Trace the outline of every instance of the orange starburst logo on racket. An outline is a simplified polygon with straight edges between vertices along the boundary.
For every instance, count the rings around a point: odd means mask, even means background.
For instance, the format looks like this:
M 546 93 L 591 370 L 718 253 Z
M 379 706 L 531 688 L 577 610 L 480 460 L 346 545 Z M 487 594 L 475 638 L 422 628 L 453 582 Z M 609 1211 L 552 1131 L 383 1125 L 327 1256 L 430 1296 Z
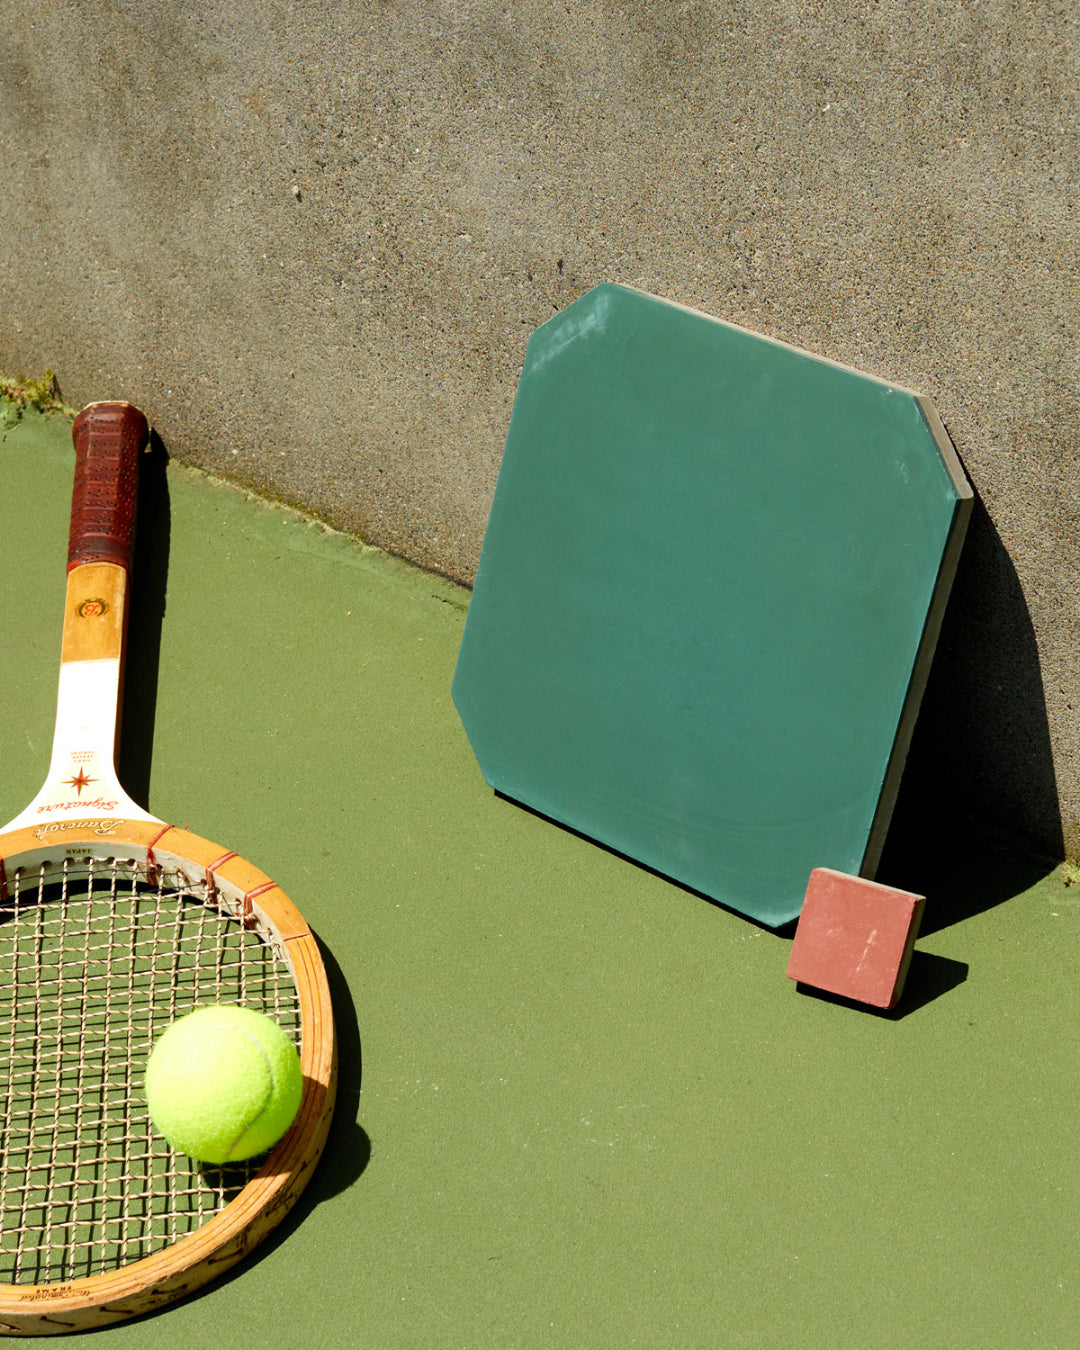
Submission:
M 98 781 L 87 776 L 84 769 L 80 768 L 77 774 L 71 780 L 65 780 L 65 784 L 70 786 L 76 789 L 78 795 L 81 796 L 82 789 L 92 782 Z

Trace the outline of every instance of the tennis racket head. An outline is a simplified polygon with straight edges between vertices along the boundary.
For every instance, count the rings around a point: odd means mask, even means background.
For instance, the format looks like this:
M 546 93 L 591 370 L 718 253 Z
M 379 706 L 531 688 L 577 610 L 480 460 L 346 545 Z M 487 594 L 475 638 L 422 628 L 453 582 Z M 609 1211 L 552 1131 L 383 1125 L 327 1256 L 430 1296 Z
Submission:
M 9 1085 L 2 1117 L 4 1158 L 0 1196 L 0 1331 L 10 1334 L 48 1334 L 86 1329 L 153 1310 L 196 1289 L 240 1259 L 281 1220 L 305 1186 L 324 1145 L 332 1114 L 336 1074 L 332 1009 L 322 958 L 308 926 L 281 890 L 250 863 L 191 833 L 156 823 L 104 820 L 51 821 L 0 836 L 0 1050 L 7 1062 Z M 298 1046 L 303 1076 L 302 1103 L 293 1124 L 268 1157 L 224 1168 L 205 1167 L 171 1150 L 153 1131 L 142 1087 L 146 1060 L 157 1036 L 179 1015 L 211 1003 L 239 1003 L 273 1016 Z
M 116 778 L 113 753 L 123 668 L 138 462 L 149 430 L 143 415 L 126 403 L 90 404 L 73 425 L 76 461 L 57 722 L 50 771 L 38 796 L 0 834 L 0 1062 L 9 1083 L 0 1114 L 0 1334 L 52 1334 L 84 1330 L 149 1312 L 193 1291 L 242 1258 L 283 1218 L 304 1188 L 325 1145 L 336 1085 L 336 1048 L 328 983 L 317 943 L 298 910 L 268 877 L 236 854 L 151 816 L 128 797 Z M 298 1047 L 303 1077 L 302 1103 L 290 1129 L 268 1155 L 245 1164 L 209 1168 L 177 1153 L 154 1133 L 143 1089 L 146 1060 L 160 1032 L 185 1012 L 214 1003 L 241 1004 L 274 1017 Z

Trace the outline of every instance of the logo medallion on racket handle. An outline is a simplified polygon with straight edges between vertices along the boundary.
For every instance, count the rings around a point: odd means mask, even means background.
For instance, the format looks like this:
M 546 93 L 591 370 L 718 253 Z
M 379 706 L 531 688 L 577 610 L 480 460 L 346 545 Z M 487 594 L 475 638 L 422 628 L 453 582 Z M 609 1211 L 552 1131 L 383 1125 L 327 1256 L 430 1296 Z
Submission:
M 300 913 L 272 879 L 227 848 L 160 821 L 128 796 L 117 780 L 115 761 L 140 460 L 149 436 L 145 417 L 127 403 L 96 403 L 83 410 L 73 424 L 76 458 L 58 699 L 52 756 L 45 784 L 29 806 L 0 832 L 0 1078 L 9 1086 L 0 1100 L 0 1334 L 48 1334 L 82 1330 L 143 1314 L 191 1292 L 244 1256 L 285 1215 L 308 1181 L 326 1140 L 336 1091 L 336 1043 L 328 983 L 317 942 Z M 159 1037 L 177 1018 L 204 1004 L 243 1005 L 275 1020 L 299 1051 L 304 1089 L 294 1123 L 265 1158 L 223 1168 L 200 1164 L 169 1147 L 153 1130 L 143 1086 L 147 1058 Z

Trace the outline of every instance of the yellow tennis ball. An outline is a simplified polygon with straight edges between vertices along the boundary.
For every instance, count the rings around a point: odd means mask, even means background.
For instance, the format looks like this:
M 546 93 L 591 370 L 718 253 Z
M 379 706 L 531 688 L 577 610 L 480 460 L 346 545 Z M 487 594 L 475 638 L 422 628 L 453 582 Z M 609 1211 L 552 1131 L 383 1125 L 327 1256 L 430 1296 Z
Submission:
M 283 1136 L 297 1113 L 302 1095 L 302 1074 L 296 1049 L 275 1021 L 250 1009 L 231 1005 L 204 1007 L 177 1020 L 160 1036 L 148 1060 L 145 1089 L 154 1127 L 173 1147 L 201 1161 L 218 1164 L 250 1158 L 270 1148 Z

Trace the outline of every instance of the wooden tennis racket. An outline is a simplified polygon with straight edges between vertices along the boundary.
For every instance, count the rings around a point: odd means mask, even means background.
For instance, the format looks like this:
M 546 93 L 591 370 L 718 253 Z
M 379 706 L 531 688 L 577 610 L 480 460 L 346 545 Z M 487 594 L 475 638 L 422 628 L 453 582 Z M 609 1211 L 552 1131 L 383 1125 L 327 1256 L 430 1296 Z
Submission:
M 50 769 L 40 793 L 0 834 L 0 1158 L 0 1332 L 19 1335 L 72 1332 L 145 1313 L 189 1293 L 243 1257 L 282 1218 L 303 1189 L 323 1148 L 332 1113 L 336 1074 L 334 1025 L 326 975 L 314 936 L 291 902 L 269 878 L 232 852 L 154 818 L 132 801 L 119 784 L 115 763 L 139 463 L 149 435 L 145 417 L 131 405 L 92 403 L 74 421 L 76 461 L 57 717 Z M 290 1130 L 269 1155 L 246 1164 L 210 1168 L 174 1152 L 153 1132 L 142 1089 L 146 1060 L 155 1039 L 177 1016 L 210 1003 L 239 1003 L 272 1016 L 298 1044 L 304 1078 L 302 1105 Z

